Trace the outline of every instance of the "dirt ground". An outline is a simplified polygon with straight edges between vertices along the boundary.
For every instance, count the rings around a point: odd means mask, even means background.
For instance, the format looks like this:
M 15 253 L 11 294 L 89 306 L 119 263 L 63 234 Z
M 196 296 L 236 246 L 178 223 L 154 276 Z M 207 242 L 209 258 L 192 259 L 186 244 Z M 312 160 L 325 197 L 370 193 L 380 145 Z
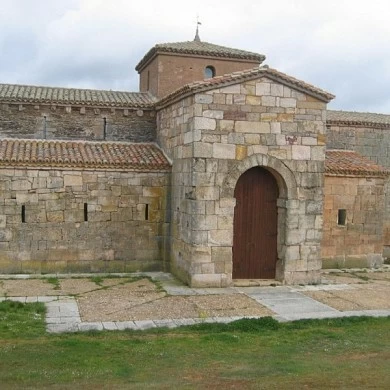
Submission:
M 323 280 L 329 285 L 324 285 L 323 289 L 315 291 L 305 291 L 304 294 L 329 306 L 341 311 L 362 310 L 373 310 L 390 309 L 390 270 L 387 266 L 380 270 L 369 270 L 337 271 L 323 272 Z
M 84 321 L 114 321 L 157 319 L 196 318 L 209 317 L 222 317 L 239 315 L 258 316 L 273 315 L 270 311 L 243 294 L 231 294 L 228 298 L 224 295 L 180 296 L 170 296 L 157 288 L 155 284 L 146 279 L 142 279 L 138 282 L 114 286 L 104 291 L 93 291 L 79 297 L 78 302 L 81 316 Z
M 154 283 L 148 278 L 139 278 L 125 277 L 121 278 L 107 277 L 101 277 L 97 275 L 89 278 L 70 278 L 58 279 L 54 278 L 6 279 L 0 279 L 0 296 L 74 296 L 77 300 L 82 321 L 122 321 L 156 319 L 196 318 L 238 316 L 262 316 L 273 315 L 272 312 L 244 294 L 234 292 L 218 295 L 213 288 L 213 294 L 205 295 L 182 295 L 176 296 L 168 295 L 158 283 Z M 309 288 L 303 288 L 301 292 L 340 311 L 378 309 L 390 309 L 390 267 L 374 272 L 370 270 L 362 271 L 323 271 L 323 284 Z
M 50 279 L 0 280 L 0 296 L 58 296 L 71 295 L 76 297 L 82 321 L 122 321 L 156 319 L 198 318 L 237 316 L 268 316 L 274 314 L 269 310 L 243 294 L 217 295 L 202 295 L 196 296 L 192 295 L 170 296 L 160 287 L 146 278 L 135 280 L 131 278 L 103 278 L 99 279 L 91 278 L 69 278 L 65 279 L 58 279 L 58 283 L 49 282 Z

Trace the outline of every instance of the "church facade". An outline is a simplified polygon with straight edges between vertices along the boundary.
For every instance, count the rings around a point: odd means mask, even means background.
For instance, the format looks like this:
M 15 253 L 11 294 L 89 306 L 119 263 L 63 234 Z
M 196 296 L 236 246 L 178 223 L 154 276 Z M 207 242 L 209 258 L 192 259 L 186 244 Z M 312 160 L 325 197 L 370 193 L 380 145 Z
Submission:
M 156 270 L 170 271 L 192 286 L 222 287 L 232 285 L 236 279 L 269 279 L 291 284 L 319 282 L 321 266 L 377 266 L 383 263 L 389 245 L 389 199 L 387 195 L 390 148 L 390 116 L 327 111 L 327 104 L 334 95 L 262 64 L 264 55 L 202 42 L 197 35 L 194 41 L 155 45 L 135 68 L 140 74 L 140 93 L 0 84 L 0 269 L 2 273 L 67 272 L 124 272 Z M 371 134 L 381 134 L 381 140 Z

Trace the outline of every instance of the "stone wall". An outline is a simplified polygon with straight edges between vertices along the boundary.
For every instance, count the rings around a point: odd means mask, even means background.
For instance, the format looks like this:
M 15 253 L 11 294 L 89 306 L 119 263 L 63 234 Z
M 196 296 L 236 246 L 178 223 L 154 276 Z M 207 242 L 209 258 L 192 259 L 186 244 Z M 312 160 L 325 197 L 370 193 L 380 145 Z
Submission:
M 168 270 L 167 255 L 169 249 L 167 237 L 169 233 L 169 196 L 170 174 L 149 172 L 90 171 L 84 170 L 8 169 L 2 168 L 0 174 L 0 268 L 3 273 L 74 272 L 84 271 L 89 272 L 130 272 L 140 270 Z
M 158 141 L 170 157 L 174 159 L 172 178 L 172 266 L 174 271 L 193 286 L 224 286 L 232 284 L 232 255 L 233 221 L 235 202 L 233 194 L 239 176 L 252 166 L 263 166 L 270 170 L 278 181 L 280 193 L 278 204 L 279 217 L 277 278 L 288 283 L 318 282 L 321 265 L 319 252 L 322 226 L 323 178 L 325 151 L 325 103 L 305 94 L 263 77 L 263 78 L 200 93 L 160 110 L 158 114 Z
M 373 161 L 385 167 L 390 167 L 390 129 L 360 126 L 334 125 L 327 125 L 327 147 L 330 149 L 340 149 L 353 150 L 369 158 Z
M 190 123 L 193 123 L 194 111 L 194 97 L 189 97 L 178 103 L 174 104 L 166 109 L 160 111 L 157 118 L 159 131 L 157 133 L 157 139 L 159 144 L 172 161 L 172 182 L 171 205 L 172 214 L 171 221 L 171 266 L 174 273 L 187 283 L 191 283 L 190 275 L 187 271 L 188 263 L 192 257 L 192 252 L 193 242 L 197 242 L 197 238 L 193 235 L 190 227 L 192 224 L 192 213 L 197 213 L 197 209 L 201 209 L 203 214 L 205 214 L 206 202 L 200 204 L 192 200 L 193 184 L 193 178 L 194 172 L 193 167 L 196 162 L 193 157 L 191 144 L 186 137 L 193 137 Z
M 155 110 L 140 110 L 105 108 L 35 105 L 9 104 L 0 104 L 0 137 L 19 138 L 32 138 L 93 140 L 97 141 L 102 140 L 140 142 L 149 142 L 155 140 Z
M 380 124 L 376 129 L 374 125 L 370 126 L 337 125 L 333 124 L 327 126 L 327 149 L 340 149 L 353 150 L 369 158 L 373 161 L 381 165 L 390 169 L 390 128 L 381 128 Z M 385 183 L 385 201 L 383 209 L 384 217 L 383 240 L 384 245 L 383 254 L 386 258 L 390 258 L 390 177 Z
M 384 193 L 384 178 L 376 178 L 325 176 L 324 218 L 323 235 L 321 249 L 323 268 L 366 267 L 376 267 L 383 263 L 382 251 L 383 247 Z M 346 210 L 346 224 L 339 223 L 338 216 L 339 210 Z

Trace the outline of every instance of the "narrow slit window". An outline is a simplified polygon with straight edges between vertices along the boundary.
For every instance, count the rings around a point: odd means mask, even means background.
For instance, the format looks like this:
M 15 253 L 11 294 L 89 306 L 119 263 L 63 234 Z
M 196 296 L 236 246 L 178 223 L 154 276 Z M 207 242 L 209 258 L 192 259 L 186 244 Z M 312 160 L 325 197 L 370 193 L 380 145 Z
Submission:
M 25 224 L 26 220 L 25 205 L 22 205 L 21 210 L 21 220 L 23 224 L 24 222 Z
M 147 203 L 145 206 L 145 220 L 148 220 L 149 218 L 149 206 Z
M 107 119 L 105 116 L 103 119 L 103 139 L 106 140 L 107 124 Z
M 150 89 L 150 72 L 148 69 L 147 74 L 147 91 L 151 90 Z
M 46 139 L 47 139 L 47 118 L 46 116 L 42 117 L 44 118 L 44 123 L 43 134 L 43 138 Z
M 88 204 L 86 203 L 84 203 L 84 221 L 88 221 Z
M 338 212 L 337 224 L 340 226 L 344 226 L 346 225 L 347 215 L 346 209 L 339 209 Z

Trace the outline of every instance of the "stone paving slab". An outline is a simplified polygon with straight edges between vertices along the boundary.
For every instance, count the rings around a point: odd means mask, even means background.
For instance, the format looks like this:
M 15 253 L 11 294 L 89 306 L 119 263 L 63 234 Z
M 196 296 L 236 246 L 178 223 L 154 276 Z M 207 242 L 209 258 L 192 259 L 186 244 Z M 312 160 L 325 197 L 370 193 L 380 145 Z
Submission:
M 118 330 L 118 328 L 116 324 L 117 323 L 110 321 L 112 322 L 102 322 L 102 323 L 104 330 Z
M 160 272 L 155 273 L 139 273 L 139 276 L 147 276 L 158 282 L 168 294 L 175 296 L 189 296 L 193 299 L 204 299 L 208 296 L 218 298 L 218 295 L 229 295 L 242 294 L 272 311 L 275 319 L 281 322 L 303 319 L 332 318 L 351 316 L 371 316 L 375 317 L 390 316 L 390 310 L 356 310 L 340 311 L 304 294 L 318 291 L 349 290 L 355 288 L 349 284 L 327 284 L 312 286 L 251 286 L 247 287 L 239 286 L 219 289 L 211 288 L 192 288 L 185 286 L 175 279 L 172 275 Z M 64 332 L 94 331 L 107 330 L 140 330 L 161 327 L 173 328 L 200 323 L 227 323 L 244 318 L 262 318 L 257 316 L 234 315 L 222 317 L 216 317 L 214 313 L 210 312 L 208 317 L 196 318 L 151 319 L 128 321 L 113 321 L 108 318 L 101 321 L 82 321 L 76 299 L 72 296 L 68 296 L 64 295 L 0 297 L 0 301 L 8 299 L 24 303 L 33 302 L 44 302 L 47 308 L 46 325 L 47 331 L 55 333 Z M 91 277 L 91 274 L 80 274 L 71 276 L 84 277 Z M 21 280 L 28 279 L 30 275 L 19 275 Z M 117 274 L 122 277 L 129 277 L 129 274 Z M 19 279 L 13 275 L 13 279 Z M 61 277 L 59 274 L 54 277 Z
M 122 321 L 120 322 L 115 322 L 116 325 L 119 331 L 120 330 L 131 329 L 136 330 L 137 328 L 136 323 L 135 325 L 134 321 Z
M 293 291 L 335 291 L 351 289 L 355 289 L 355 287 L 347 284 L 330 284 L 328 285 L 316 285 L 298 286 L 290 287 L 290 290 Z
M 73 300 L 74 305 L 71 312 L 77 304 L 73 297 L 69 297 L 63 302 L 55 297 L 55 301 L 49 301 L 45 304 L 50 307 L 50 304 L 59 310 L 52 310 L 50 315 L 46 316 L 46 328 L 49 333 L 76 332 L 110 330 L 142 330 L 159 327 L 173 328 L 202 323 L 229 323 L 244 318 L 262 318 L 255 316 L 208 317 L 206 318 L 185 318 L 161 320 L 125 321 L 82 322 L 79 315 L 71 316 L 62 316 L 61 312 L 68 310 L 70 304 L 69 301 Z M 342 312 L 336 310 L 328 307 L 321 311 L 312 302 L 308 302 L 301 298 L 295 298 L 289 299 L 301 304 L 300 310 L 295 303 L 293 309 L 287 307 L 290 305 L 277 305 L 280 299 L 273 299 L 276 302 L 278 312 L 272 317 L 281 322 L 291 321 L 301 319 L 314 319 L 335 318 L 351 316 L 366 316 L 381 317 L 390 316 L 390 310 L 366 310 Z M 23 297 L 8 298 L 8 299 L 20 302 Z M 261 304 L 268 305 L 262 299 Z M 36 301 L 40 301 L 40 297 L 36 297 Z
M 337 310 L 304 295 L 304 294 L 290 290 L 280 290 L 276 287 L 274 290 L 258 291 L 254 293 L 248 294 L 250 296 L 258 302 L 267 307 L 281 317 L 290 320 L 302 318 L 324 318 L 327 316 L 331 316 L 338 312 Z

